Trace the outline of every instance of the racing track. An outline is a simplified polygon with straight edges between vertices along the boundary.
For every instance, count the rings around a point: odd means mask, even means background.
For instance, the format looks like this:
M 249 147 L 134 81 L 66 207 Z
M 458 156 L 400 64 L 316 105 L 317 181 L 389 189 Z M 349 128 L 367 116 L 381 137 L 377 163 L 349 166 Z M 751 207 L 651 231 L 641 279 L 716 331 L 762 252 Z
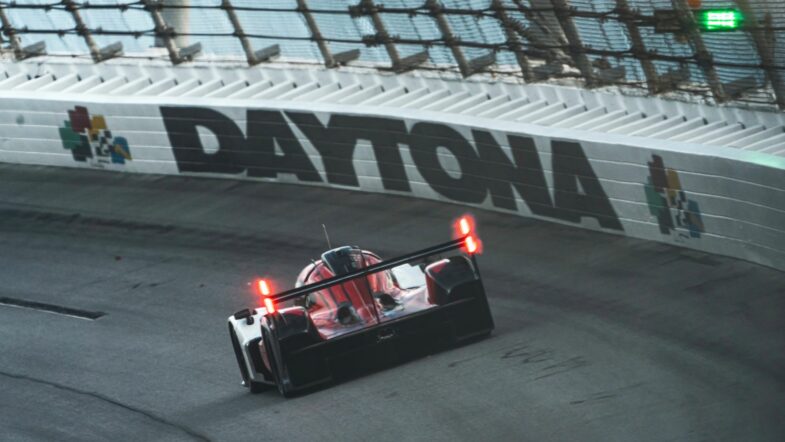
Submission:
M 254 301 L 245 283 L 260 271 L 290 285 L 302 265 L 325 249 L 320 224 L 327 223 L 333 243 L 355 243 L 389 257 L 449 237 L 449 221 L 463 211 L 459 206 L 395 197 L 286 185 L 0 165 L 0 297 L 105 313 L 95 321 L 0 305 L 0 440 L 258 440 L 262 439 L 387 440 L 640 440 L 784 440 L 785 427 L 785 274 L 756 265 L 668 246 L 494 213 L 476 212 L 486 251 L 479 259 L 498 329 L 489 339 L 286 400 L 272 392 L 251 396 L 242 386 L 226 332 L 225 317 Z

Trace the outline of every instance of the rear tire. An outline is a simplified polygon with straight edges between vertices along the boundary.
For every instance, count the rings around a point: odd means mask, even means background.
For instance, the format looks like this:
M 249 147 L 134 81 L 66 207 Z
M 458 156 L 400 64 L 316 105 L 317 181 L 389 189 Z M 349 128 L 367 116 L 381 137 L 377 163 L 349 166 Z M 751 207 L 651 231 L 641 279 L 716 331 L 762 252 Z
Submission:
M 252 381 L 244 364 L 245 363 L 237 336 L 230 324 L 230 336 L 237 361 L 240 369 L 243 385 L 247 387 L 253 395 L 267 390 L 271 387 L 266 384 Z
M 263 337 L 269 361 L 270 361 L 271 369 L 274 381 L 278 391 L 283 397 L 288 398 L 292 396 L 290 389 L 283 385 L 278 371 L 278 367 L 275 356 L 271 350 L 273 350 L 269 343 L 270 341 L 266 330 L 263 329 Z
M 247 382 L 250 392 L 253 394 L 257 394 L 269 390 L 270 386 L 267 384 L 257 382 L 253 381 L 249 381 Z

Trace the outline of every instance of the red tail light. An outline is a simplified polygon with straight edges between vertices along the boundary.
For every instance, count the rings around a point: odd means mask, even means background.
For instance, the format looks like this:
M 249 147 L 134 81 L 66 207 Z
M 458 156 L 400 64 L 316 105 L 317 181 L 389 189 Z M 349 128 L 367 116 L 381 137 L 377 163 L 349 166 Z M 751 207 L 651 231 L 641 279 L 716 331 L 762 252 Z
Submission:
M 479 245 L 479 240 L 475 239 L 473 236 L 469 235 L 470 236 L 467 236 L 464 242 L 465 250 L 470 254 L 474 254 L 478 252 L 480 244 Z
M 459 221 L 459 230 L 462 235 L 467 235 L 471 232 L 469 221 L 466 217 L 462 217 Z
M 271 314 L 276 312 L 276 310 L 275 305 L 272 299 L 268 297 L 267 297 L 265 298 L 264 299 L 264 305 L 266 309 L 268 314 Z
M 259 279 L 257 282 L 257 286 L 259 293 L 263 298 L 263 302 L 268 314 L 275 313 L 276 310 L 274 300 L 270 297 L 271 293 L 270 283 L 263 279 Z
M 482 249 L 482 245 L 475 231 L 475 219 L 470 215 L 464 215 L 455 221 L 454 226 L 454 238 L 458 239 L 459 238 L 463 240 L 463 249 L 466 253 L 471 254 L 481 253 Z
M 462 238 L 472 233 L 474 229 L 475 224 L 474 219 L 471 215 L 463 215 L 455 221 L 453 225 L 455 238 Z
M 260 295 L 265 296 L 269 296 L 270 294 L 270 290 L 269 285 L 266 280 L 260 279 L 257 283 Z

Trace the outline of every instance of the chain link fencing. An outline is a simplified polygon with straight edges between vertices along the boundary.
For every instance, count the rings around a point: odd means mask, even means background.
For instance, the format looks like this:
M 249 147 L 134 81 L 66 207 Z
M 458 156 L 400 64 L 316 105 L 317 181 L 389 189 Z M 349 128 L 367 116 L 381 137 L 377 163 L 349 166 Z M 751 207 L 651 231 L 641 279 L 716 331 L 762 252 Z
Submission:
M 785 0 L 297 0 L 84 0 L 0 0 L 1 49 L 17 60 L 42 55 L 85 56 L 99 62 L 116 57 L 167 57 L 176 65 L 198 57 L 211 60 L 243 60 L 252 65 L 280 57 L 288 61 L 325 64 L 329 69 L 351 63 L 397 72 L 416 69 L 454 71 L 466 77 L 481 73 L 516 78 L 529 82 L 564 79 L 589 87 L 620 86 L 623 92 L 667 96 L 716 103 L 730 102 L 785 109 Z M 693 10 L 698 9 L 737 9 L 744 18 L 738 31 L 700 32 Z

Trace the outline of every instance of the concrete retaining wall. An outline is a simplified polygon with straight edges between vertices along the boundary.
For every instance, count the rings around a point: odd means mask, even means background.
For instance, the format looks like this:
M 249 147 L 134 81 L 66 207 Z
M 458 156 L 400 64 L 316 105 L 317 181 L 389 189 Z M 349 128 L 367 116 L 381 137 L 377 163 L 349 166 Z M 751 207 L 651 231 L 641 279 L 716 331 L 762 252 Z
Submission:
M 192 98 L 90 97 L 88 102 L 78 95 L 59 94 L 56 100 L 14 91 L 0 100 L 0 158 L 1 162 L 109 169 L 117 172 L 172 174 L 266 180 L 398 194 L 440 200 L 668 243 L 709 252 L 733 256 L 785 270 L 785 158 L 740 150 L 550 128 L 513 122 L 501 122 L 415 110 L 399 110 L 357 106 L 256 101 L 251 108 L 233 101 Z

